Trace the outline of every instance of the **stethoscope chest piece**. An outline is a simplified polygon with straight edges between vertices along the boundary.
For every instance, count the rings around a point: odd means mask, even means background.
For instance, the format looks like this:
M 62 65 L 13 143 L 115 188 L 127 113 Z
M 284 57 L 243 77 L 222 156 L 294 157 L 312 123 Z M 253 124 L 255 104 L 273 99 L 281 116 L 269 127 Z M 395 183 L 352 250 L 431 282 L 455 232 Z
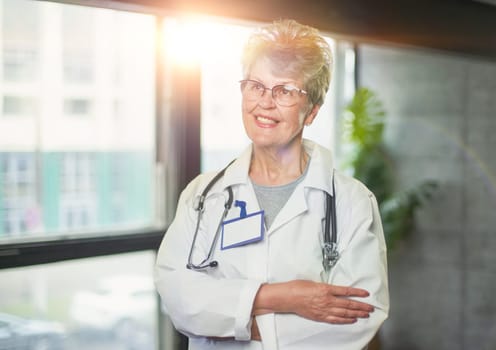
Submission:
M 337 248 L 337 244 L 334 242 L 325 242 L 323 245 L 322 251 L 323 259 L 322 263 L 325 271 L 329 271 L 336 263 L 339 258 L 339 253 Z

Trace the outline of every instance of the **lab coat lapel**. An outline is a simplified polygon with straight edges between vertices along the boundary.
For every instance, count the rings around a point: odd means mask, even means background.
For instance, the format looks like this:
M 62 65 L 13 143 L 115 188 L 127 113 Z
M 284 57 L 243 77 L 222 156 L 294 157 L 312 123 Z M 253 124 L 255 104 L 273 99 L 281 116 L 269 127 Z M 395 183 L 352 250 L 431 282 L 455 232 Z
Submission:
M 269 229 L 268 234 L 269 235 L 288 222 L 297 216 L 307 211 L 307 201 L 305 197 L 304 191 L 304 187 L 300 183 L 291 195 L 289 199 L 275 218 L 274 221 Z
M 269 229 L 269 235 L 280 227 L 288 222 L 297 216 L 302 214 L 308 210 L 308 191 L 315 189 L 326 192 L 333 195 L 332 186 L 332 163 L 330 154 L 323 154 L 329 151 L 318 145 L 308 140 L 303 140 L 303 145 L 306 151 L 311 157 L 307 173 L 303 181 L 297 186 L 287 202 L 276 217 L 272 225 Z
M 248 174 L 250 165 L 252 151 L 252 147 L 250 144 L 241 155 L 228 167 L 222 180 L 223 189 L 232 186 L 235 193 L 234 196 L 236 200 L 244 201 L 246 204 L 246 209 L 248 214 L 255 212 L 260 211 L 259 204 L 255 194 Z M 233 212 L 229 214 L 235 217 L 239 216 L 239 210 L 235 208 L 229 212 Z
M 252 151 L 252 147 L 250 144 L 244 151 L 226 170 L 224 175 L 222 179 L 222 184 L 223 188 L 227 188 L 228 186 L 232 186 L 240 184 L 246 184 L 249 182 L 249 178 L 248 174 L 250 165 Z

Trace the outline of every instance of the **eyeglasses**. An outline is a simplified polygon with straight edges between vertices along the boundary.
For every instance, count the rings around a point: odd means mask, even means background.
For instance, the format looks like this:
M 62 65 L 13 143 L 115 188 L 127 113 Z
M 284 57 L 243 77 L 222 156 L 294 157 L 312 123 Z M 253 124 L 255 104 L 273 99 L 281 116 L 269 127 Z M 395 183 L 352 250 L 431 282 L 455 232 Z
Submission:
M 306 91 L 290 85 L 276 85 L 271 88 L 268 88 L 258 81 L 246 79 L 240 81 L 240 86 L 243 96 L 246 100 L 255 101 L 260 99 L 264 94 L 266 90 L 271 90 L 273 99 L 278 105 L 288 107 L 292 106 L 298 103 L 298 100 L 301 95 L 305 95 L 308 93 Z

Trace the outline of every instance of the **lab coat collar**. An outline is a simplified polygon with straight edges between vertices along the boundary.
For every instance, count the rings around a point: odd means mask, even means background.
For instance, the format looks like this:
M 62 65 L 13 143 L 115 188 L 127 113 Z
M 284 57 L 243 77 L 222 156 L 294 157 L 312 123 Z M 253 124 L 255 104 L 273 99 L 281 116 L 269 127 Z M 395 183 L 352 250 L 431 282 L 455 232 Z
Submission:
M 303 145 L 307 153 L 311 158 L 307 174 L 302 184 L 305 188 L 312 188 L 324 191 L 334 196 L 332 182 L 334 174 L 333 169 L 333 161 L 331 151 L 312 141 L 304 139 L 303 141 Z
M 305 178 L 302 182 L 302 186 L 306 188 L 313 188 L 324 191 L 333 195 L 332 184 L 333 170 L 333 164 L 331 152 L 327 149 L 312 141 L 303 138 L 303 146 L 310 157 L 310 164 Z M 252 154 L 252 145 L 250 144 L 233 163 L 232 165 L 227 168 L 223 180 L 223 188 L 239 184 L 247 184 L 249 181 L 249 170 Z
M 251 160 L 252 150 L 252 145 L 250 144 L 232 164 L 227 168 L 223 178 L 223 188 L 239 184 L 247 184 L 249 181 L 249 169 Z

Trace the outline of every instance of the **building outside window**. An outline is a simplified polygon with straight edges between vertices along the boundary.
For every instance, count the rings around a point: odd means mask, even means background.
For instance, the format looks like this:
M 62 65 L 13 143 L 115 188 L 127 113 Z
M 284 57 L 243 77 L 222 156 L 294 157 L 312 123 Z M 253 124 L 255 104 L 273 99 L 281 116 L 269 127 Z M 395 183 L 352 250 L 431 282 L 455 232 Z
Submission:
M 23 236 L 46 234 L 52 237 L 71 229 L 72 234 L 77 234 L 76 229 L 110 230 L 114 228 L 125 229 L 125 225 L 140 226 L 153 226 L 156 218 L 154 193 L 155 157 L 155 41 L 156 21 L 153 16 L 79 6 L 27 0 L 5 0 L 0 3 L 2 46 L 3 73 L 0 88 L 0 157 L 7 159 L 20 152 L 29 153 L 32 160 L 33 186 L 36 190 L 32 200 L 0 198 L 0 204 L 10 221 L 0 226 L 0 240 L 10 236 L 5 229 L 21 232 Z M 21 224 L 20 218 L 35 207 L 39 221 L 36 229 L 31 225 Z M 121 194 L 108 189 L 114 183 L 126 184 L 118 188 Z M 114 157 L 120 157 L 120 172 L 114 170 Z M 0 188 L 10 188 L 12 184 L 0 178 Z M 115 198 L 122 198 L 118 204 Z

